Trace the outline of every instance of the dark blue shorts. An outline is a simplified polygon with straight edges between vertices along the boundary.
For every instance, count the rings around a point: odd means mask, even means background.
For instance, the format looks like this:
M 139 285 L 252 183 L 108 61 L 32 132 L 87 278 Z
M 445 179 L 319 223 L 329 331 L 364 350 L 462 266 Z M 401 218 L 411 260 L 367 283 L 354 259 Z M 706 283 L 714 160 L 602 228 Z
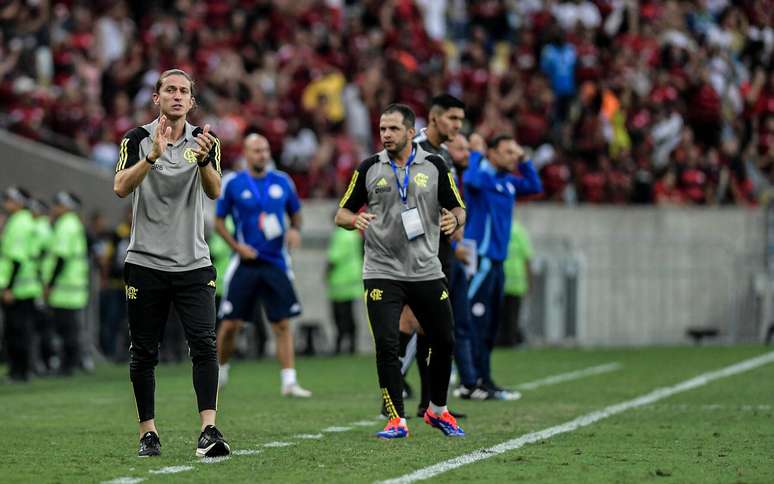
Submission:
M 301 307 L 293 286 L 286 272 L 280 268 L 270 263 L 261 261 L 255 262 L 249 262 L 241 261 L 230 279 L 226 279 L 227 287 L 219 311 L 221 319 L 237 319 L 247 321 L 252 320 L 256 304 L 260 298 L 268 320 L 273 323 L 301 314 Z

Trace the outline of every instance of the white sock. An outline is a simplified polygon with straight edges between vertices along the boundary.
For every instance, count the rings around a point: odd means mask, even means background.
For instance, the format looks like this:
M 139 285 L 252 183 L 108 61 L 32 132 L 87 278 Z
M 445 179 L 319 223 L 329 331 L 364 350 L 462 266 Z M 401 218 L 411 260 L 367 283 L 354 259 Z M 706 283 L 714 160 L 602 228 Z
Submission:
M 228 363 L 224 363 L 226 364 L 219 365 L 219 370 L 224 372 L 228 372 L 230 368 L 230 364 Z
M 431 401 L 429 404 L 430 409 L 435 415 L 439 416 L 441 415 L 448 410 L 446 406 L 439 406 L 435 404 Z
M 285 368 L 281 370 L 281 379 L 283 388 L 290 386 L 297 383 L 296 376 L 296 370 L 293 368 Z

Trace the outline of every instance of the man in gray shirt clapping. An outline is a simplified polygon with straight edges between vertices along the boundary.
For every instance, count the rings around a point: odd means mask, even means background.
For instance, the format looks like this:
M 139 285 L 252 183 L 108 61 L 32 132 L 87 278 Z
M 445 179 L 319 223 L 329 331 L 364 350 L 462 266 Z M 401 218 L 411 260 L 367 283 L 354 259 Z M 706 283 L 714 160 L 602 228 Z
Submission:
M 173 69 L 162 73 L 154 88 L 153 101 L 160 111 L 159 117 L 149 124 L 130 130 L 121 141 L 113 191 L 122 198 L 132 194 L 133 221 L 124 272 L 130 334 L 130 374 L 137 406 L 140 431 L 139 456 L 160 455 L 160 443 L 155 421 L 155 367 L 158 362 L 158 349 L 171 304 L 175 306 L 187 338 L 193 365 L 193 379 L 201 421 L 201 432 L 195 455 L 210 457 L 227 455 L 231 449 L 215 425 L 218 377 L 215 330 L 215 306 L 216 272 L 211 263 L 204 233 L 204 196 L 215 200 L 221 192 L 220 144 L 207 125 L 203 129 L 187 123 L 187 114 L 195 105 L 193 80 L 185 71 Z

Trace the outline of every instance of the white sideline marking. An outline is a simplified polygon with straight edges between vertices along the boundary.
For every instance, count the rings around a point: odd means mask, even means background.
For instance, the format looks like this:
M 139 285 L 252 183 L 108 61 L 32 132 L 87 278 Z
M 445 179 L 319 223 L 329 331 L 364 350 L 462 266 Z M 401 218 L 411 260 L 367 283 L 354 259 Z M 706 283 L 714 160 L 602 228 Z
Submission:
M 261 450 L 251 449 L 239 449 L 241 450 L 236 450 L 231 453 L 234 455 L 254 455 L 258 454 L 262 452 Z
M 228 456 L 220 456 L 216 457 L 203 457 L 199 458 L 199 463 L 206 464 L 214 464 L 226 461 L 230 459 L 232 457 Z
M 322 432 L 332 433 L 343 432 L 345 432 L 353 429 L 350 427 L 343 426 L 341 427 L 333 426 L 323 429 Z
M 595 366 L 583 369 L 555 375 L 516 386 L 517 389 L 524 390 L 532 390 L 542 386 L 546 386 L 582 378 L 589 376 L 615 371 L 623 367 L 619 362 L 613 362 L 611 363 Z
M 716 380 L 748 371 L 769 363 L 774 362 L 774 351 L 715 371 L 704 373 L 685 381 L 672 386 L 659 388 L 637 398 L 603 408 L 562 424 L 539 431 L 523 435 L 486 449 L 481 449 L 413 472 L 397 478 L 381 481 L 381 484 L 402 484 L 431 478 L 459 467 L 523 447 L 524 445 L 544 440 L 556 435 L 576 430 L 630 409 L 647 405 L 679 393 L 694 389 Z
M 293 436 L 293 438 L 297 438 L 309 440 L 317 439 L 321 439 L 324 435 L 320 433 L 317 434 L 298 434 Z
M 174 474 L 188 471 L 193 470 L 193 466 L 170 466 L 159 469 L 153 470 L 148 471 L 153 474 Z
M 130 477 L 120 477 L 115 479 L 107 481 L 102 481 L 102 484 L 135 484 L 141 482 L 145 480 L 144 478 Z
M 264 444 L 263 443 L 263 447 L 268 448 L 278 448 L 291 446 L 294 444 L 289 442 L 274 441 L 276 442 L 271 442 Z

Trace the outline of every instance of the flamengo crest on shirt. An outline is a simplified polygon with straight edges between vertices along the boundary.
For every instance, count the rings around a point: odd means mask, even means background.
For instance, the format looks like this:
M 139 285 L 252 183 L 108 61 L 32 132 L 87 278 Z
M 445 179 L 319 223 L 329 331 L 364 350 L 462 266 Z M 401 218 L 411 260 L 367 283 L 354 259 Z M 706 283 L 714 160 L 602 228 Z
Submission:
M 186 161 L 191 164 L 197 162 L 196 154 L 194 150 L 191 148 L 187 148 L 184 152 L 183 156 Z

